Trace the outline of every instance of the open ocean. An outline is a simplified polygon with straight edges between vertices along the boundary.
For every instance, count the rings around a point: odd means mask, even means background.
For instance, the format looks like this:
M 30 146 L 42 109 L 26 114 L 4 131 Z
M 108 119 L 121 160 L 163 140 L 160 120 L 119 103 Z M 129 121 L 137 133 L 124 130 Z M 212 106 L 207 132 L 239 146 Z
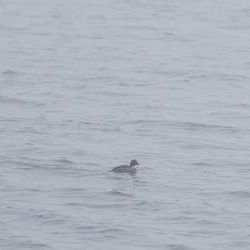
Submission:
M 0 250 L 177 250 L 250 250 L 250 0 L 159 0 L 153 1 L 137 0 L 0 0 Z M 128 163 L 135 158 L 140 164 L 136 176 L 115 174 L 108 171 L 115 166 Z

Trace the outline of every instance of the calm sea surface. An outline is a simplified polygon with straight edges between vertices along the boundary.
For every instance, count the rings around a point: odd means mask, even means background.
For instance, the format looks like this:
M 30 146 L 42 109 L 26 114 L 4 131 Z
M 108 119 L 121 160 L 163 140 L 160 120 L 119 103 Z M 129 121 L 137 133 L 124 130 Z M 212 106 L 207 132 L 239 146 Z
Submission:
M 0 0 L 0 250 L 7 250 L 131 250 L 157 249 L 176 250 L 250 250 L 250 0 L 204 0 L 126 0 Z M 115 166 L 126 163 L 135 158 L 141 163 L 136 176 L 114 174 L 108 171 Z

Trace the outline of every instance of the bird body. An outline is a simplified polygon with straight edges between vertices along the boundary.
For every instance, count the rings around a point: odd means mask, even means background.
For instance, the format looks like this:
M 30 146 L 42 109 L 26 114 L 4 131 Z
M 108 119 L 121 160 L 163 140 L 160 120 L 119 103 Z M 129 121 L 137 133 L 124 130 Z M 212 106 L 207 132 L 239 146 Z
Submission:
M 121 165 L 116 167 L 111 170 L 112 172 L 117 173 L 125 173 L 134 174 L 136 173 L 136 169 L 135 166 L 140 164 L 136 161 L 138 160 L 132 160 L 130 163 L 130 165 Z

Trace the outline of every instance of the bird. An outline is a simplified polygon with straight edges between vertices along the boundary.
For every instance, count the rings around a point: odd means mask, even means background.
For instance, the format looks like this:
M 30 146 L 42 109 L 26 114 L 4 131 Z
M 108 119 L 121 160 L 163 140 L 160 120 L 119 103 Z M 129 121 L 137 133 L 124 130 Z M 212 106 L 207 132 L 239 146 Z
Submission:
M 122 165 L 115 167 L 111 170 L 111 172 L 118 173 L 122 173 L 135 174 L 136 172 L 136 168 L 135 166 L 140 164 L 136 161 L 138 160 L 133 159 L 135 160 L 131 160 L 130 165 Z

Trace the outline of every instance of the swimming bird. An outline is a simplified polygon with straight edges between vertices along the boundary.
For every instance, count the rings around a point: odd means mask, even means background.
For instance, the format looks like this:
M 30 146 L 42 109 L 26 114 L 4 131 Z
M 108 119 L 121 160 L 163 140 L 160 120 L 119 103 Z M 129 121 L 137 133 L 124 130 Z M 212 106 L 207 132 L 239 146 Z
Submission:
M 135 166 L 140 164 L 136 161 L 138 160 L 136 160 L 135 159 L 131 161 L 130 164 L 131 165 L 121 165 L 116 167 L 111 170 L 112 172 L 117 173 L 125 173 L 134 174 L 136 173 L 136 169 Z

